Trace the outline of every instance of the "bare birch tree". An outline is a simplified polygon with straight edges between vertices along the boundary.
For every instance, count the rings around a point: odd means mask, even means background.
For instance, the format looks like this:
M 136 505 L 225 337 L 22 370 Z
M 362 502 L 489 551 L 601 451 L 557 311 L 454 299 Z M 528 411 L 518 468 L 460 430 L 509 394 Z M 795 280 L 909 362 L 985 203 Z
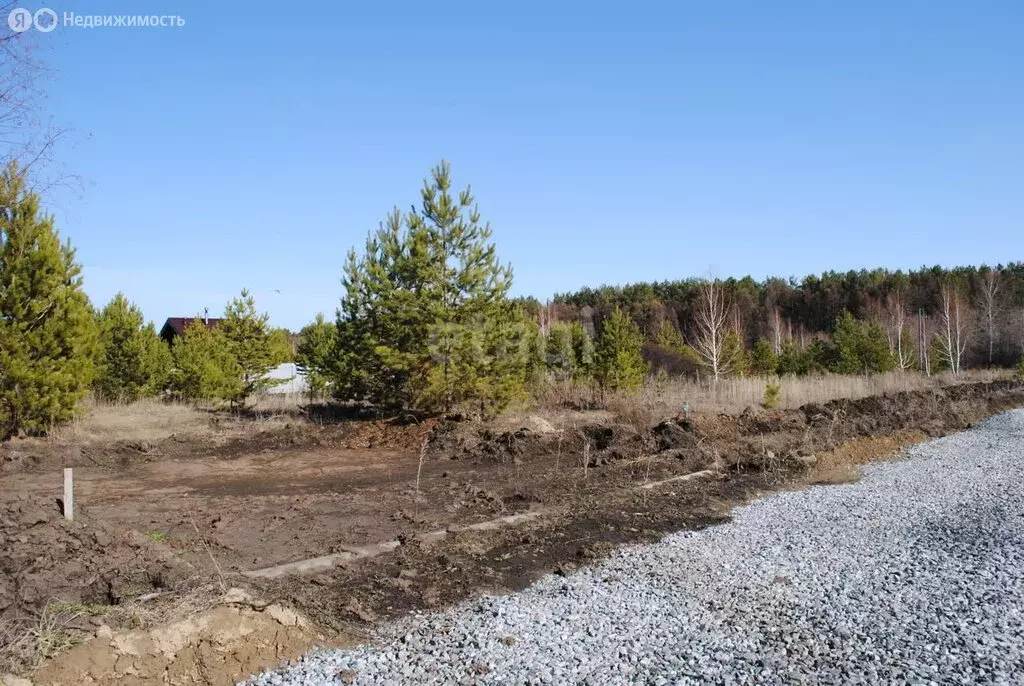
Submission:
M 961 360 L 967 346 L 967 329 L 965 320 L 967 315 L 967 310 L 957 287 L 947 282 L 942 285 L 941 290 L 942 309 L 941 314 L 941 330 L 939 334 L 939 343 L 943 357 L 947 362 L 952 374 L 959 375 L 961 371 Z
M 913 367 L 915 361 L 906 334 L 908 311 L 901 291 L 897 291 L 886 297 L 885 318 L 889 344 L 897 369 L 905 371 Z
M 987 269 L 981 273 L 981 283 L 980 302 L 988 345 L 988 366 L 993 365 L 995 343 L 997 330 L 996 320 L 999 313 L 1000 300 L 1001 270 L 997 269 Z
M 702 283 L 694 316 L 694 341 L 692 346 L 710 372 L 715 383 L 724 375 L 731 371 L 736 361 L 737 351 L 730 349 L 725 343 L 729 328 L 728 324 L 730 309 L 726 303 L 725 290 L 720 281 L 712 278 Z
M 771 316 L 772 338 L 772 346 L 776 355 L 781 354 L 782 348 L 782 321 L 781 314 L 778 307 L 772 308 Z

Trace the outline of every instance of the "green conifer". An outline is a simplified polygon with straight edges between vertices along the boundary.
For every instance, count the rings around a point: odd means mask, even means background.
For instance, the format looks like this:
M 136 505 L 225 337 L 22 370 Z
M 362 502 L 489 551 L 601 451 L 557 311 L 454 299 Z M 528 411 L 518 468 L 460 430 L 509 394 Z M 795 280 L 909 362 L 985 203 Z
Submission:
M 524 358 L 519 347 L 524 337 L 521 314 L 511 314 L 506 297 L 511 284 L 511 267 L 499 264 L 489 225 L 483 223 L 469 188 L 454 195 L 449 164 L 443 161 L 423 184 L 420 208 L 403 218 L 397 208 L 368 240 L 362 258 L 350 251 L 343 281 L 346 291 L 338 315 L 339 342 L 337 394 L 346 398 L 366 398 L 380 405 L 430 411 L 445 411 L 463 402 L 487 404 L 524 379 Z M 509 354 L 508 360 L 494 358 L 488 350 Z M 493 378 L 491 374 L 508 372 L 509 378 Z
M 572 331 L 569 325 L 559 322 L 555 322 L 550 325 L 546 341 L 547 365 L 557 379 L 567 379 L 572 377 L 576 368 L 576 363 Z
M 207 327 L 202 320 L 197 318 L 186 327 L 182 337 L 175 340 L 172 350 L 173 364 L 170 379 L 172 394 L 177 398 L 190 401 L 215 401 L 236 399 L 242 392 L 242 372 L 223 335 Z
M 12 163 L 0 175 L 0 439 L 22 432 L 41 434 L 57 423 L 70 419 L 76 412 L 93 379 L 96 341 L 96 326 L 88 299 L 82 290 L 79 265 L 74 260 L 75 254 L 69 243 L 61 243 L 52 218 L 41 213 L 39 196 L 26 189 L 23 173 Z
M 647 364 L 642 356 L 643 336 L 637 324 L 620 308 L 616 308 L 612 314 L 602 326 L 595 353 L 595 377 L 601 387 L 613 390 L 632 390 L 641 386 L 647 369 Z
M 145 324 L 141 310 L 129 301 L 122 293 L 118 293 L 103 309 L 97 317 L 99 337 L 97 374 L 94 386 L 97 394 L 104 399 L 121 402 L 130 402 L 162 392 L 169 373 L 170 361 L 170 350 L 158 336 L 152 324 Z
M 243 405 L 252 394 L 281 383 L 282 379 L 269 379 L 266 375 L 276 365 L 268 324 L 269 316 L 265 313 L 257 313 L 254 298 L 248 291 L 243 289 L 239 297 L 232 299 L 227 306 L 222 320 L 216 330 L 217 335 L 223 339 L 230 354 L 234 357 L 236 364 L 236 371 L 240 376 L 234 396 L 229 398 L 234 403 Z
M 327 392 L 334 374 L 333 366 L 337 355 L 338 331 L 336 325 L 327 322 L 323 314 L 319 313 L 313 322 L 302 329 L 299 335 L 299 341 L 296 352 L 296 361 L 305 378 L 310 394 L 315 397 L 321 397 Z
M 761 376 L 772 375 L 776 373 L 779 365 L 779 359 L 769 342 L 765 339 L 761 338 L 755 344 L 751 351 L 749 358 L 749 367 L 752 374 Z

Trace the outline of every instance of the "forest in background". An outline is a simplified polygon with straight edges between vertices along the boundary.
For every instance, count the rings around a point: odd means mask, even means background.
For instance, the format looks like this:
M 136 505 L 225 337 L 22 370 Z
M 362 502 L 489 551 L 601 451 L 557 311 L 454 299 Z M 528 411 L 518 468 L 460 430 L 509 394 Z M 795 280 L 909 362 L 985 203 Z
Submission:
M 879 269 L 842 272 L 830 271 L 797 279 L 770 278 L 760 282 L 748 277 L 718 280 L 727 312 L 725 328 L 735 331 L 744 348 L 752 350 L 760 340 L 767 342 L 778 356 L 789 346 L 802 351 L 818 341 L 830 339 L 844 310 L 859 322 L 877 323 L 895 353 L 900 338 L 910 349 L 912 364 L 895 366 L 925 370 L 929 362 L 923 354 L 947 336 L 947 318 L 951 329 L 949 337 L 960 340 L 962 367 L 1012 366 L 1024 353 L 1024 262 L 1010 262 L 1006 265 L 946 268 L 935 266 L 907 272 Z M 701 293 L 709 279 L 690 279 L 590 288 L 555 295 L 546 305 L 530 297 L 521 301 L 544 327 L 550 322 L 578 322 L 593 332 L 599 332 L 603 321 L 618 307 L 629 314 L 648 340 L 648 358 L 658 357 L 654 348 L 668 326 L 689 343 L 701 339 L 700 315 L 706 302 Z M 941 349 L 930 362 L 944 367 Z

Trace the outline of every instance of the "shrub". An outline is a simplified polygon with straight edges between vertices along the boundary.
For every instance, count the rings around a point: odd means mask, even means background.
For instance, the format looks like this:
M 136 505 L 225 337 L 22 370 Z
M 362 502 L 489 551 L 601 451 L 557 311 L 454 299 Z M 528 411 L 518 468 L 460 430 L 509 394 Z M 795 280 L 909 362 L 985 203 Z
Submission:
M 763 407 L 767 409 L 774 409 L 781 403 L 781 386 L 777 383 L 766 383 L 762 403 Z

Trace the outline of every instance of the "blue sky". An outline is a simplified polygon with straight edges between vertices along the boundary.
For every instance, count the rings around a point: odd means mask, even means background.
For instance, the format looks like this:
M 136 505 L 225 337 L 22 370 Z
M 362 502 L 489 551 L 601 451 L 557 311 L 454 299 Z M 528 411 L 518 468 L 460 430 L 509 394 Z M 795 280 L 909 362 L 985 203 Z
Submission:
M 471 183 L 503 258 L 515 267 L 515 293 L 545 297 L 584 286 L 702 275 L 798 275 L 830 269 L 990 263 L 1024 259 L 1024 5 L 1018 2 L 399 2 L 249 3 L 119 0 L 48 6 L 81 14 L 177 14 L 186 20 L 184 28 L 60 28 L 38 38 L 57 73 L 48 104 L 57 120 L 74 128 L 73 144 L 59 150 L 60 161 L 84 180 L 83 188 L 51 198 L 61 230 L 77 246 L 89 293 L 100 305 L 121 289 L 153 319 L 222 309 L 227 299 L 247 286 L 276 324 L 296 328 L 337 306 L 344 255 L 396 205 L 408 209 L 430 167 L 443 157 L 452 161 L 457 184 Z

